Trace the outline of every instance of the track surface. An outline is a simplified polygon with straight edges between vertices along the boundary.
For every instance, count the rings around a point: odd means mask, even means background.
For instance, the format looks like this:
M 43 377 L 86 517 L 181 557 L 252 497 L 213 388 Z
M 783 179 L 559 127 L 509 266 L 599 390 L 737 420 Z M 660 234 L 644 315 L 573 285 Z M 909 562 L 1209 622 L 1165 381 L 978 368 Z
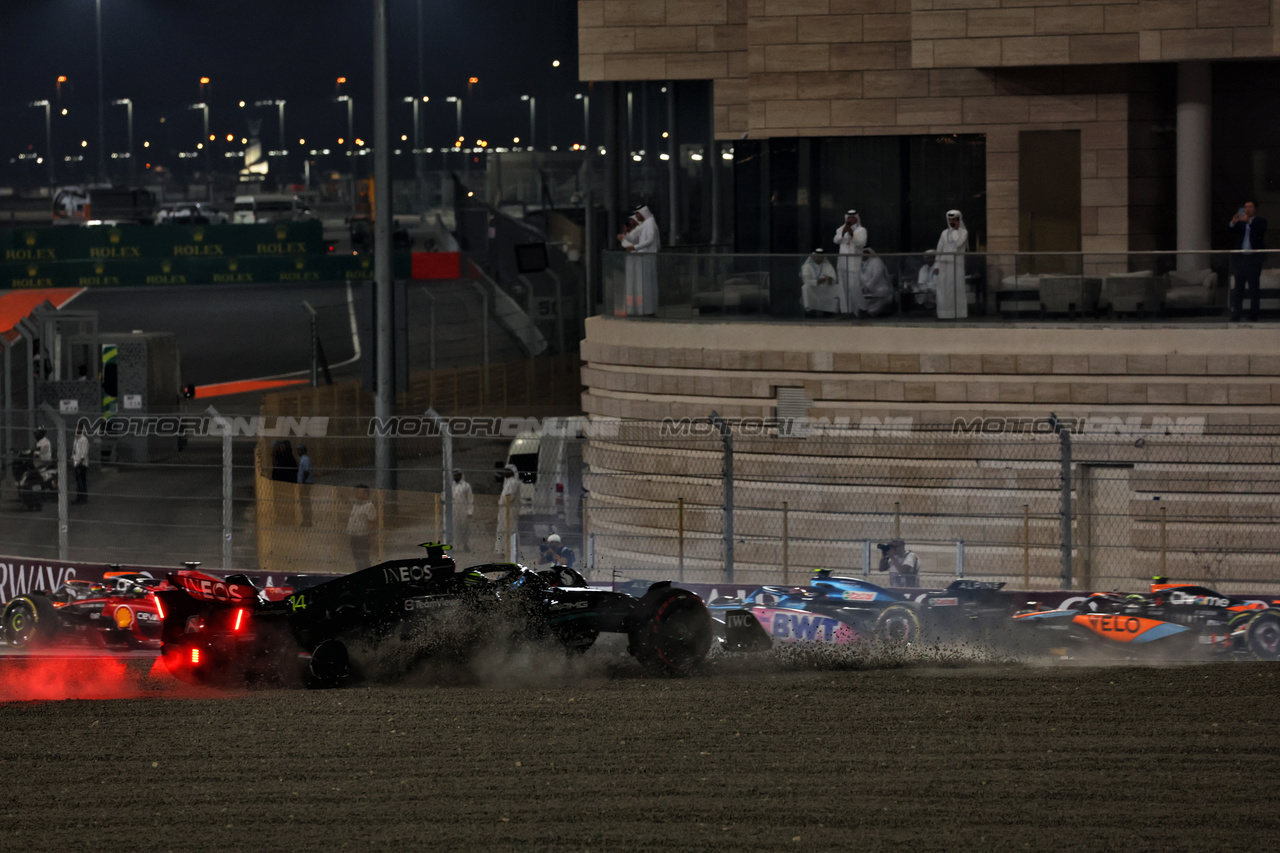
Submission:
M 419 683 L 316 692 L 259 690 L 230 695 L 193 690 L 147 673 L 148 662 L 131 661 L 116 690 L 134 698 L 0 703 L 0 759 L 10 792 L 0 825 L 7 850 L 44 850 L 382 849 L 583 850 L 1152 850 L 1274 849 L 1280 822 L 1275 805 L 1279 744 L 1276 665 L 1238 663 L 1167 667 L 1074 667 L 995 663 L 944 654 L 918 659 L 758 659 L 722 662 L 701 676 L 675 680 L 648 677 L 615 652 L 565 666 L 544 657 L 501 661 L 451 684 Z M 0 662 L 12 698 L 14 658 Z

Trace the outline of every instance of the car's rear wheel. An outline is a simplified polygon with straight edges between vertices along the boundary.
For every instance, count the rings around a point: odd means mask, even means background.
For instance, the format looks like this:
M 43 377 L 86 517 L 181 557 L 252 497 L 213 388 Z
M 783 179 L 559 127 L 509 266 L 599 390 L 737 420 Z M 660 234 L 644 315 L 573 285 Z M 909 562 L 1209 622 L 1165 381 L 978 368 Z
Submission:
M 31 594 L 13 600 L 6 606 L 3 616 L 3 633 L 5 642 L 12 647 L 22 649 L 37 649 L 45 647 L 52 643 L 57 631 L 57 621 L 56 610 L 50 600 L 43 595 Z
M 921 642 L 923 633 L 920 615 L 914 607 L 904 602 L 887 606 L 877 617 L 874 630 L 877 640 L 888 645 L 897 646 L 905 646 Z
M 699 665 L 707 656 L 713 640 L 713 628 L 710 614 L 702 600 L 692 592 L 683 589 L 665 588 L 648 594 L 639 603 L 632 629 L 629 634 L 631 654 L 640 662 L 666 674 L 678 675 L 687 673 Z
M 330 688 L 339 686 L 351 676 L 351 664 L 349 652 L 345 643 L 335 639 L 323 640 L 309 655 L 300 656 L 305 663 L 303 678 L 304 685 L 313 688 Z
M 1258 614 L 1249 624 L 1246 635 L 1246 644 L 1251 654 L 1260 659 L 1273 661 L 1280 660 L 1280 614 L 1268 611 Z

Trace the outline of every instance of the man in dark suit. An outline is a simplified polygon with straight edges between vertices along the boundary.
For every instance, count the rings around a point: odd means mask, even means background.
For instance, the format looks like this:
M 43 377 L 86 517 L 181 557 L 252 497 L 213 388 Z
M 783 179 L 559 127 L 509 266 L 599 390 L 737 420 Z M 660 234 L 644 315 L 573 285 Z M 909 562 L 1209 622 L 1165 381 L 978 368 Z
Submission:
M 1260 277 L 1264 256 L 1259 253 L 1265 246 L 1267 219 L 1256 215 L 1256 204 L 1250 200 L 1234 215 L 1229 226 L 1231 237 L 1231 248 L 1240 250 L 1234 259 L 1235 288 L 1232 292 L 1232 322 L 1241 321 L 1245 289 L 1248 288 L 1251 304 L 1249 321 L 1258 321 L 1260 308 Z

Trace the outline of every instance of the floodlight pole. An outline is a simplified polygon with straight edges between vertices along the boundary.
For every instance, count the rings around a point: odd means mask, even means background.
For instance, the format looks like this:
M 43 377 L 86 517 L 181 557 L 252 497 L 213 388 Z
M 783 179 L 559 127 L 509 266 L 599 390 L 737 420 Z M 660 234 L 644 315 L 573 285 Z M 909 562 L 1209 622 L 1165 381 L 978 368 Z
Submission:
M 390 179 L 388 109 L 389 72 L 388 65 L 388 32 L 389 0 L 374 0 L 374 179 L 373 220 L 374 241 L 376 350 L 375 357 L 375 415 L 382 424 L 393 415 L 392 386 L 392 246 L 391 242 L 392 190 Z M 375 478 L 378 489 L 393 489 L 391 438 L 381 429 L 375 437 Z

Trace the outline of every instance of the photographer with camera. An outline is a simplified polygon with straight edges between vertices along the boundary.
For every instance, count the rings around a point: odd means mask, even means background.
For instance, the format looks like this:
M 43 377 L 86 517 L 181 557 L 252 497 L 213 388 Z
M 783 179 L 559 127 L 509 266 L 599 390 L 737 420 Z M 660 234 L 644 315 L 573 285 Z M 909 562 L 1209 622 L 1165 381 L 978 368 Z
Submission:
M 549 564 L 573 568 L 575 557 L 574 551 L 561 545 L 561 538 L 557 533 L 552 533 L 546 539 L 545 543 L 540 545 L 539 564 Z
M 889 571 L 889 587 L 918 588 L 919 560 L 916 554 L 906 548 L 904 540 L 896 538 L 887 543 L 877 545 L 882 554 L 878 571 Z

